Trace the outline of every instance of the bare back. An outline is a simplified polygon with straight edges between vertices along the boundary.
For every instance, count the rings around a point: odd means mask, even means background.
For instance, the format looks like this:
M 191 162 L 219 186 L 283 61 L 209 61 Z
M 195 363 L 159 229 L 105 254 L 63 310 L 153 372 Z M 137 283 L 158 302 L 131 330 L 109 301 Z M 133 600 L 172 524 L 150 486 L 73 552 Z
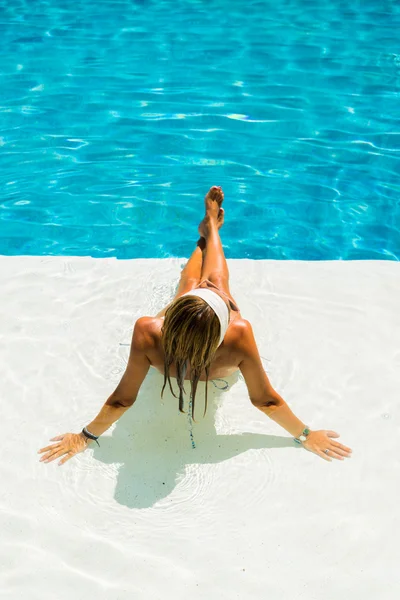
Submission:
M 227 377 L 239 369 L 239 364 L 243 358 L 243 354 L 240 349 L 238 341 L 243 324 L 245 323 L 241 316 L 240 311 L 235 301 L 231 295 L 229 289 L 223 289 L 207 279 L 202 281 L 197 285 L 189 287 L 191 289 L 180 290 L 171 303 L 169 304 L 154 317 L 149 317 L 147 326 L 152 336 L 154 342 L 148 351 L 147 355 L 152 366 L 163 374 L 164 372 L 164 355 L 161 340 L 161 330 L 163 323 L 166 310 L 174 300 L 193 289 L 202 288 L 209 288 L 219 295 L 228 305 L 230 313 L 230 322 L 225 336 L 223 342 L 217 350 L 213 361 L 211 365 L 209 376 L 210 379 L 223 377 Z M 175 365 L 172 365 L 170 370 L 171 376 L 176 377 Z M 206 381 L 206 376 L 204 372 L 199 380 Z M 190 369 L 186 375 L 186 379 L 190 379 Z

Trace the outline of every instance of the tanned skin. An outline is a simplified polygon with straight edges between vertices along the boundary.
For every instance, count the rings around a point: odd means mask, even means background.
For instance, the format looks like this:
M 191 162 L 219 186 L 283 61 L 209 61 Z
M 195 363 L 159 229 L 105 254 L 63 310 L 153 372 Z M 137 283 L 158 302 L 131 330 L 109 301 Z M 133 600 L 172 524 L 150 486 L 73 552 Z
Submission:
M 201 287 L 213 289 L 227 303 L 230 313 L 230 322 L 223 342 L 217 350 L 210 368 L 209 379 L 223 378 L 240 369 L 245 380 L 251 403 L 281 426 L 292 436 L 299 437 L 306 426 L 292 411 L 271 384 L 263 367 L 250 322 L 242 317 L 229 288 L 229 273 L 219 233 L 224 221 L 224 210 L 221 206 L 224 198 L 223 189 L 214 185 L 205 196 L 205 215 L 198 228 L 200 237 L 192 254 L 181 274 L 180 282 L 174 300 L 193 289 Z M 145 316 L 138 319 L 134 328 L 127 367 L 118 386 L 105 403 L 99 413 L 86 427 L 93 435 L 100 436 L 134 404 L 141 386 L 150 368 L 153 367 L 164 373 L 164 358 L 161 340 L 161 328 L 168 305 L 154 317 Z M 327 461 L 340 460 L 351 456 L 351 449 L 337 441 L 339 434 L 330 430 L 316 430 L 309 433 L 302 446 Z M 93 442 L 80 433 L 67 433 L 51 438 L 52 444 L 39 450 L 43 455 L 39 461 L 50 462 L 60 458 L 59 465 L 63 464 L 76 454 L 83 451 Z M 171 365 L 170 375 L 175 376 L 175 365 Z M 190 380 L 190 369 L 185 377 Z M 205 381 L 205 372 L 200 379 Z

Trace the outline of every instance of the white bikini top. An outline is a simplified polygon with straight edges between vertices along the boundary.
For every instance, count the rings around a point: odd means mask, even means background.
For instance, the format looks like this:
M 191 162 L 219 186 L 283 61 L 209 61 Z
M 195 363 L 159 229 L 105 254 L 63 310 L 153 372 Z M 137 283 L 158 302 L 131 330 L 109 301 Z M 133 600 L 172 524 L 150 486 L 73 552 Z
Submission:
M 221 297 L 216 293 L 209 289 L 200 288 L 198 289 L 194 289 L 182 295 L 182 296 L 196 296 L 201 298 L 213 309 L 219 320 L 220 324 L 220 334 L 219 347 L 223 340 L 229 325 L 229 311 L 227 305 Z

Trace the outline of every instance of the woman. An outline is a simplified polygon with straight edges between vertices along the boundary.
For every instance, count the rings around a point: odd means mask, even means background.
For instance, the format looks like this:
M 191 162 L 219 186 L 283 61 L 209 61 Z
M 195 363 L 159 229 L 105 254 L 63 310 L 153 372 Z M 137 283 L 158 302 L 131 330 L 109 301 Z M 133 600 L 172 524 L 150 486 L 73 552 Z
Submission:
M 323 430 L 311 431 L 292 412 L 284 400 L 272 387 L 262 365 L 250 323 L 243 319 L 229 288 L 229 272 L 218 232 L 224 221 L 223 194 L 222 188 L 213 186 L 205 197 L 205 216 L 199 227 L 200 238 L 192 255 L 182 272 L 178 290 L 172 302 L 155 317 L 141 317 L 135 324 L 127 368 L 118 386 L 108 399 L 95 419 L 84 428 L 80 434 L 68 433 L 52 438 L 53 444 L 38 451 L 43 454 L 41 461 L 48 462 L 61 458 L 59 465 L 64 463 L 92 443 L 128 410 L 135 401 L 142 383 L 150 367 L 154 367 L 164 374 L 164 389 L 167 383 L 175 396 L 170 377 L 176 378 L 179 392 L 179 410 L 183 410 L 184 380 L 189 380 L 191 389 L 191 410 L 193 415 L 198 381 L 225 377 L 238 370 L 243 374 L 252 404 L 280 425 L 308 450 L 328 461 L 350 457 L 351 450 L 334 439 L 340 436 L 336 432 Z

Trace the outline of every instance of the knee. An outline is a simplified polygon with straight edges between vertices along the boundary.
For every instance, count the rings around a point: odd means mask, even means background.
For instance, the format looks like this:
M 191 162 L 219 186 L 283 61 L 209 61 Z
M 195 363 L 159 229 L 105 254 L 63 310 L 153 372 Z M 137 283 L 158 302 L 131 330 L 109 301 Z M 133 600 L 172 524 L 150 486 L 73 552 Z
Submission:
M 210 273 L 207 278 L 211 283 L 215 285 L 220 289 L 224 290 L 224 289 L 229 287 L 229 276 L 221 273 L 220 271 L 216 271 L 218 272 Z
M 186 286 L 190 288 L 194 288 L 195 287 L 199 284 L 200 280 L 201 279 L 191 276 L 186 276 L 184 271 L 182 271 L 181 278 L 181 282 Z

